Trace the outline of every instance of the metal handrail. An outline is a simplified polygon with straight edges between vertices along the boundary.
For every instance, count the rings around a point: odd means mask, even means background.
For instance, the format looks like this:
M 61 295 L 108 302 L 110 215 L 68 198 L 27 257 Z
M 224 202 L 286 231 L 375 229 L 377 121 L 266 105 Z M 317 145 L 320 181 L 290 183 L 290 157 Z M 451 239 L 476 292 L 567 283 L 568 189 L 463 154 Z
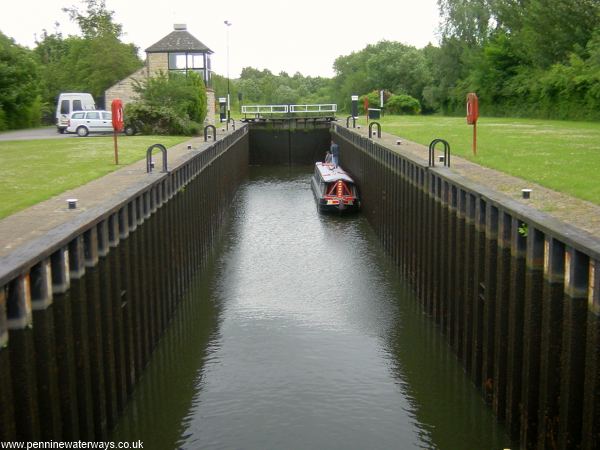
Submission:
M 337 104 L 306 104 L 304 105 L 290 105 L 290 112 L 295 113 L 318 112 L 337 112 Z
M 289 105 L 243 105 L 242 108 L 242 114 L 274 114 L 289 113 Z

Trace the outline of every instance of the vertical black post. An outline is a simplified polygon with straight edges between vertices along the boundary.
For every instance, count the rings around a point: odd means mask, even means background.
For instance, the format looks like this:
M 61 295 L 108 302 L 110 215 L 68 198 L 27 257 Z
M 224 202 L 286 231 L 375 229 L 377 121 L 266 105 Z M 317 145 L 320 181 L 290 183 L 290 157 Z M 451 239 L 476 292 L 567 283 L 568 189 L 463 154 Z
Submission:
M 104 355 L 102 343 L 102 322 L 100 288 L 100 277 L 97 265 L 98 260 L 97 241 L 97 234 L 95 228 L 84 232 L 84 247 L 86 274 L 84 278 L 87 313 L 88 342 L 92 392 L 94 425 L 94 436 L 96 440 L 105 440 L 108 431 L 106 395 L 104 369 Z
M 544 258 L 544 234 L 529 225 L 527 233 L 527 243 L 525 283 L 523 343 L 523 359 L 521 425 L 520 440 L 524 445 L 533 446 L 537 438 L 537 429 L 539 394 L 540 336 L 541 338 L 542 310 L 543 272 Z
M 70 242 L 68 248 L 69 274 L 71 285 L 69 292 L 71 303 L 73 335 L 74 341 L 78 407 L 79 419 L 79 431 L 81 437 L 94 437 L 94 418 L 90 366 L 90 357 L 88 333 L 88 300 L 86 295 L 84 278 L 85 272 L 84 247 L 83 237 L 79 236 Z
M 509 325 L 508 332 L 507 353 L 508 357 L 507 366 L 506 420 L 507 430 L 513 440 L 518 440 L 520 428 L 520 413 L 522 382 L 523 354 L 523 329 L 525 278 L 525 260 L 527 239 L 523 231 L 523 223 L 517 219 L 513 217 L 511 229 L 511 247 L 510 284 L 508 312 L 508 321 Z
M 561 355 L 565 269 L 565 245 L 560 241 L 548 236 L 545 241 L 544 262 L 544 278 L 542 320 L 541 331 L 539 400 L 538 415 L 538 446 L 548 448 L 556 447 L 558 440 L 558 430 L 560 426 L 559 405 L 561 366 Z
M 487 204 L 484 199 L 480 198 L 476 200 L 475 232 L 473 278 L 473 291 L 472 336 L 472 365 L 470 373 L 474 382 L 477 387 L 481 387 L 482 381 L 482 372 L 483 364 L 482 360 L 483 352 L 483 325 L 484 307 L 487 295 L 487 287 L 485 283 L 485 276 L 484 269 L 485 265 L 486 229 Z
M 30 272 L 33 318 L 34 327 L 33 329 L 36 373 L 41 435 L 42 439 L 49 440 L 62 435 L 62 422 L 57 372 L 58 374 L 54 317 L 54 308 L 51 308 L 53 297 L 50 259 L 46 259 L 35 265 Z
M 99 296 L 100 328 L 101 338 L 99 342 L 103 355 L 103 375 L 105 388 L 105 392 L 107 424 L 108 429 L 112 429 L 116 424 L 118 414 L 117 391 L 116 358 L 117 352 L 116 348 L 118 344 L 116 340 L 119 330 L 115 330 L 115 316 L 113 295 L 117 293 L 112 287 L 113 280 L 111 273 L 111 263 L 114 255 L 103 252 L 106 256 L 100 258 L 97 268 L 99 281 Z
M 452 270 L 452 276 L 454 280 L 455 319 L 454 336 L 453 340 L 455 350 L 459 359 L 464 362 L 465 355 L 464 350 L 464 338 L 465 332 L 464 327 L 466 296 L 465 292 L 466 246 L 466 223 L 467 201 L 467 195 L 465 191 L 461 189 L 457 191 L 456 226 L 456 248 L 455 261 Z
M 39 410 L 38 405 L 35 366 L 35 353 L 33 335 L 31 328 L 32 320 L 29 274 L 20 276 L 9 283 L 7 297 L 7 314 L 10 344 L 8 348 L 10 352 L 13 398 L 16 423 L 16 435 L 18 440 L 39 440 L 40 436 Z
M 486 402 L 492 403 L 495 381 L 494 375 L 496 324 L 497 324 L 496 311 L 498 244 L 499 215 L 498 208 L 488 203 L 486 213 L 484 271 L 483 275 L 485 288 L 483 311 L 482 363 L 482 372 L 483 390 Z
M 467 373 L 471 373 L 472 368 L 473 332 L 473 317 L 475 297 L 479 294 L 474 289 L 476 284 L 475 271 L 475 266 L 476 227 L 475 223 L 476 217 L 476 204 L 477 198 L 468 192 L 467 196 L 465 224 L 465 261 L 463 277 L 464 277 L 464 310 L 463 321 L 464 325 L 463 332 L 463 356 L 465 369 Z
M 446 263 L 445 276 L 446 282 L 445 295 L 448 318 L 446 332 L 451 347 L 456 351 L 456 332 L 458 325 L 458 299 L 456 296 L 456 280 L 455 273 L 456 255 L 458 251 L 458 237 L 457 233 L 458 227 L 458 188 L 450 184 L 448 192 L 448 223 Z
M 127 397 L 126 384 L 127 369 L 126 362 L 126 335 L 124 331 L 123 319 L 124 313 L 122 298 L 123 295 L 121 275 L 122 267 L 122 261 L 120 249 L 117 249 L 120 240 L 119 231 L 119 224 L 118 213 L 114 213 L 105 221 L 107 231 L 106 238 L 108 249 L 108 262 L 107 260 L 108 272 L 107 276 L 110 280 L 110 291 L 109 296 L 113 318 L 114 350 L 114 362 L 115 380 L 114 387 L 116 395 L 116 407 L 118 413 L 122 412 L 125 406 Z
M 64 248 L 56 251 L 50 258 L 52 279 L 53 302 L 56 346 L 57 376 L 60 381 L 58 383 L 61 413 L 62 431 L 62 439 L 73 441 L 79 438 L 79 420 L 77 390 L 76 366 L 73 327 L 73 319 L 71 293 L 68 289 L 70 285 L 68 249 Z
M 6 313 L 7 287 L 2 286 L 0 289 L 0 405 L 4 405 L 0 410 L 0 441 L 14 441 L 16 438 L 16 429 L 11 372 L 8 346 L 8 327 Z
M 120 289 L 121 293 L 120 303 L 122 312 L 123 322 L 123 331 L 126 391 L 128 396 L 133 393 L 134 385 L 137 378 L 137 332 L 135 328 L 135 286 L 136 286 L 132 269 L 132 256 L 133 250 L 130 233 L 128 206 L 126 205 L 118 211 L 118 236 L 114 236 L 110 246 L 116 246 L 118 243 L 119 258 L 122 269 Z
M 586 373 L 584 389 L 584 407 L 583 418 L 582 449 L 589 450 L 596 448 L 600 439 L 600 322 L 600 261 L 596 260 L 590 261 L 588 306 L 589 304 L 586 346 Z
M 509 305 L 511 270 L 511 248 L 512 218 L 508 213 L 502 212 L 499 214 L 497 274 L 495 325 L 494 352 L 494 387 L 492 407 L 496 416 L 500 421 L 504 420 L 506 413 L 506 395 L 508 374 L 507 369 L 508 354 L 506 345 L 509 340 Z
M 578 448 L 581 443 L 581 436 L 583 417 L 583 394 L 585 363 L 585 346 L 590 265 L 588 256 L 572 248 L 568 248 L 566 252 L 565 267 L 565 291 L 563 315 L 562 356 L 560 401 L 560 406 L 561 425 L 559 431 L 559 448 Z

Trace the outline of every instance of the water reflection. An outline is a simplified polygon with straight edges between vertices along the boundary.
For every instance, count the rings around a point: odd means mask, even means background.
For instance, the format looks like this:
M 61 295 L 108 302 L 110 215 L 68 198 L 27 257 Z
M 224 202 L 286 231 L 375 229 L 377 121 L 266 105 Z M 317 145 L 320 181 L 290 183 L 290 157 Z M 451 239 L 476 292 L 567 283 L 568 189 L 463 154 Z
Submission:
M 414 301 L 380 250 L 366 220 L 362 216 L 343 217 L 318 215 L 309 186 L 310 170 L 295 170 L 255 168 L 249 182 L 239 192 L 225 245 L 212 271 L 200 282 L 175 319 L 182 325 L 168 333 L 116 434 L 119 439 L 143 439 L 147 448 L 385 448 L 502 448 L 506 440 L 438 333 L 420 313 Z

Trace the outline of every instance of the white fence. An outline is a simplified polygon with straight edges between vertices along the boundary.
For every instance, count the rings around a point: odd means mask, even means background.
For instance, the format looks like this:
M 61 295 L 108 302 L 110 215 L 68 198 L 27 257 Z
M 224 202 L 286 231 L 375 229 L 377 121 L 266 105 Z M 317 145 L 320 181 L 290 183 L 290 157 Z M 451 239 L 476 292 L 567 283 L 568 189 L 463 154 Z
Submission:
M 289 105 L 249 105 L 247 106 L 242 106 L 242 114 L 274 114 L 289 113 Z
M 312 105 L 246 105 L 242 106 L 242 114 L 251 114 L 259 116 L 261 115 L 297 113 L 335 113 L 337 110 L 337 104 L 314 104 Z
M 290 112 L 295 113 L 300 113 L 333 112 L 337 112 L 337 104 L 313 104 L 311 105 L 290 105 Z

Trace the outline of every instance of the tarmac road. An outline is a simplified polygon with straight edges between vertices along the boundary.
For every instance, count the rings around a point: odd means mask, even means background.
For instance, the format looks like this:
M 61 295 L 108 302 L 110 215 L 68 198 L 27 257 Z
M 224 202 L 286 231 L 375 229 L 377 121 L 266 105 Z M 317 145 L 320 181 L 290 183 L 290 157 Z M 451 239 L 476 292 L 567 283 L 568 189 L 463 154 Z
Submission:
M 59 134 L 55 126 L 47 126 L 49 127 L 19 130 L 4 132 L 0 133 L 0 141 L 25 140 L 48 139 L 60 139 L 77 137 L 76 134 Z

